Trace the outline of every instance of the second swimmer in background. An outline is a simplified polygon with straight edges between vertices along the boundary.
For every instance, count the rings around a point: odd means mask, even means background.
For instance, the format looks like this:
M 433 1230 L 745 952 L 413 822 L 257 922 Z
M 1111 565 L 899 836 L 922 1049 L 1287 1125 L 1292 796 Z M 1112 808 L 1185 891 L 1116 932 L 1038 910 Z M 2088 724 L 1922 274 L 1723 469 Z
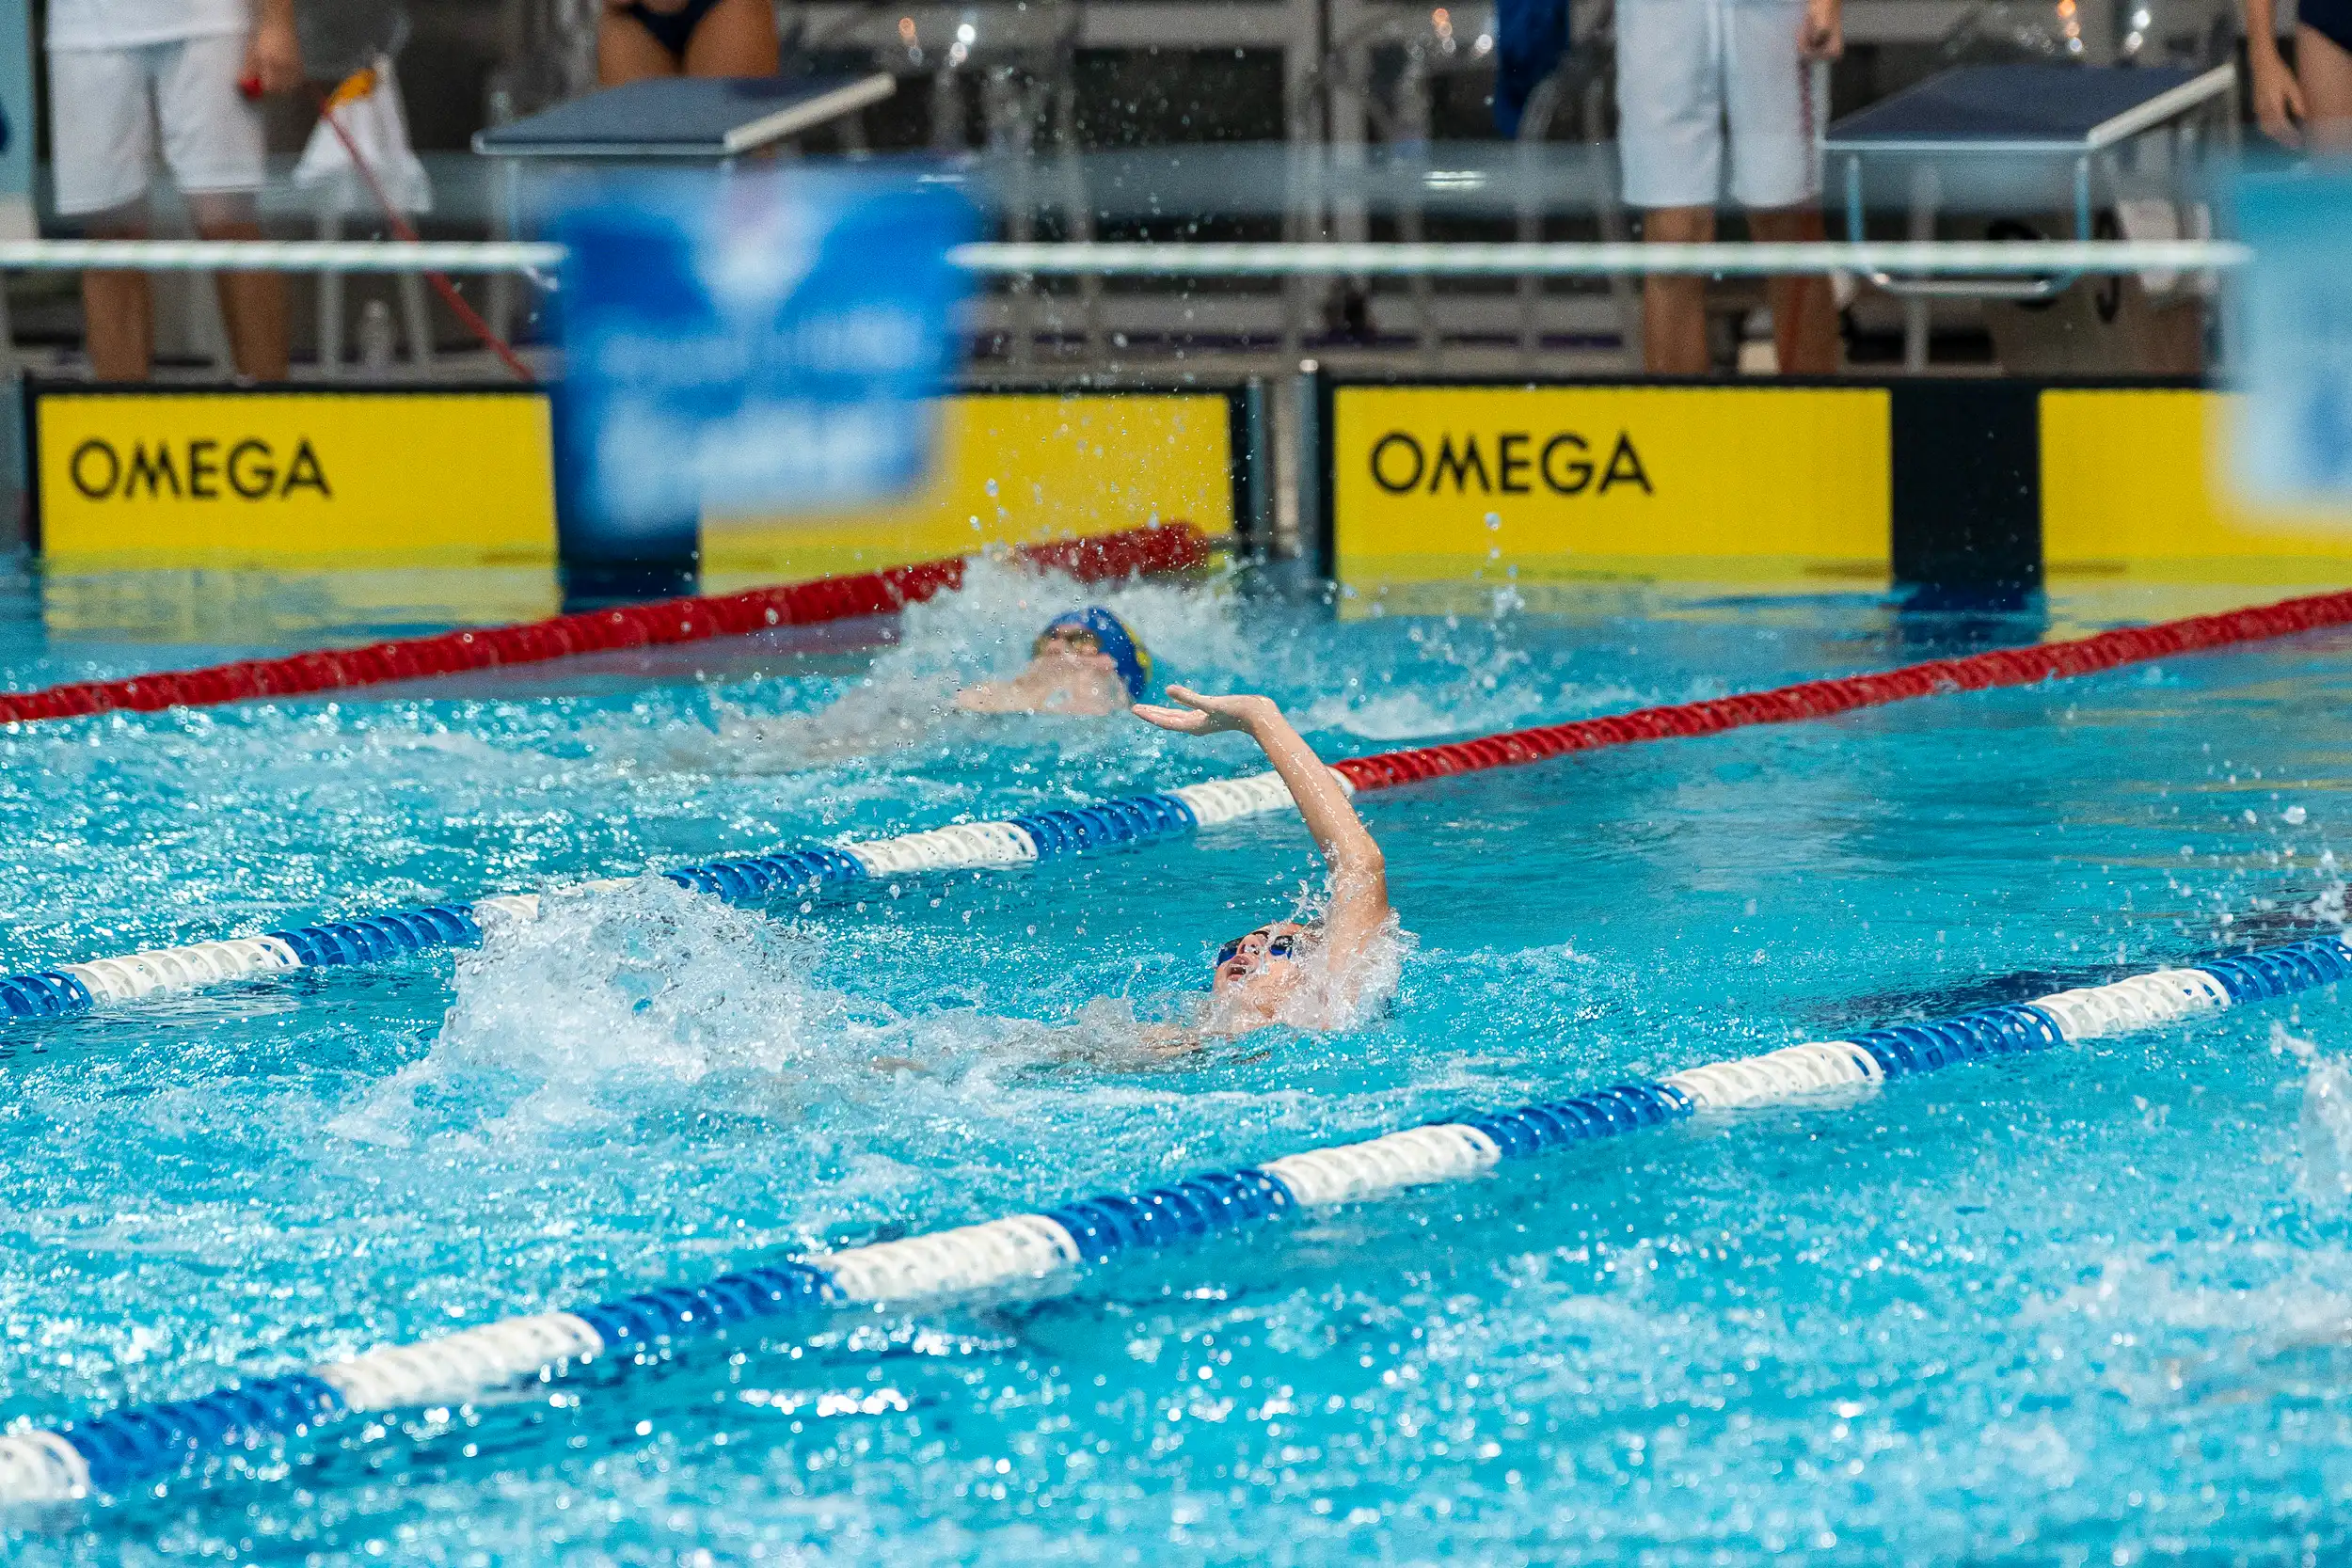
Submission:
M 1143 698 L 1152 679 L 1152 657 L 1121 620 L 1099 606 L 1056 616 L 1033 641 L 1030 664 L 1010 680 L 985 682 L 959 690 L 954 705 L 967 712 L 1000 714 L 1015 713 L 1104 717 L 1119 713 Z
M 813 712 L 755 718 L 715 698 L 716 736 L 692 732 L 666 747 L 669 767 L 773 774 L 815 768 L 921 743 L 932 736 L 944 712 L 951 708 L 969 714 L 1101 718 L 1120 714 L 1152 686 L 1152 659 L 1123 622 L 1105 609 L 1090 607 L 1057 617 L 1034 640 L 1030 663 L 1013 677 L 953 689 L 945 683 L 954 677 L 900 677 L 866 683 L 831 705 Z

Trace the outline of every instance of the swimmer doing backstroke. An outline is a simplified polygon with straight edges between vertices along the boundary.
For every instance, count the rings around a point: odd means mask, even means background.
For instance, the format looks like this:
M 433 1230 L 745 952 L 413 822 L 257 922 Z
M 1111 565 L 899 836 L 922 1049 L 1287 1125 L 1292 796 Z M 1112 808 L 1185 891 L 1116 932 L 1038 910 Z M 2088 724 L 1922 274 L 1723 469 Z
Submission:
M 1257 742 L 1291 794 L 1331 872 L 1330 900 L 1319 918 L 1310 923 L 1278 919 L 1228 941 L 1216 952 L 1210 1006 L 1194 1027 L 1179 1036 L 1232 1037 L 1279 1024 L 1315 1032 L 1351 1027 L 1382 1001 L 1393 980 L 1396 951 L 1395 917 L 1389 900 L 1383 853 L 1359 818 L 1338 780 L 1269 698 L 1253 694 L 1205 695 L 1173 685 L 1167 694 L 1182 706 L 1134 704 L 1135 715 L 1163 729 L 1195 736 L 1240 731 Z
M 1256 741 L 1284 784 L 1330 870 L 1329 898 L 1320 915 L 1311 921 L 1277 920 L 1228 940 L 1215 953 L 1210 997 L 1187 1022 L 1149 1024 L 1115 1052 L 1073 1043 L 1058 1052 L 1066 1059 L 1115 1059 L 1140 1045 L 1143 1058 L 1166 1060 L 1191 1054 L 1212 1039 L 1229 1039 L 1279 1025 L 1309 1032 L 1337 1032 L 1357 1026 L 1377 1011 L 1392 995 L 1403 941 L 1389 899 L 1384 854 L 1359 817 L 1340 782 L 1269 698 L 1253 694 L 1206 695 L 1172 684 L 1166 694 L 1181 706 L 1132 704 L 1134 715 L 1160 728 L 1193 736 L 1242 732 Z M 931 1069 L 916 1059 L 896 1055 L 874 1058 L 876 1069 L 927 1073 Z M 1091 1035 L 1083 1029 L 1052 1031 L 1064 1037 Z
M 1152 657 L 1120 618 L 1102 607 L 1090 607 L 1055 617 L 1033 641 L 1031 662 L 1011 680 L 978 683 L 957 692 L 954 705 L 964 711 L 995 714 L 1036 713 L 1088 717 L 1109 716 L 1142 699 L 1151 685 Z
M 675 743 L 668 748 L 672 767 L 745 771 L 784 771 L 815 767 L 918 742 L 928 736 L 950 696 L 946 689 L 901 679 L 869 683 L 828 707 L 806 713 L 755 718 L 714 697 L 718 746 Z M 1094 605 L 1054 617 L 1032 641 L 1028 664 L 1008 680 L 980 682 L 952 692 L 953 708 L 971 715 L 1091 719 L 1120 714 L 1150 690 L 1153 668 L 1151 655 L 1123 621 L 1107 610 Z

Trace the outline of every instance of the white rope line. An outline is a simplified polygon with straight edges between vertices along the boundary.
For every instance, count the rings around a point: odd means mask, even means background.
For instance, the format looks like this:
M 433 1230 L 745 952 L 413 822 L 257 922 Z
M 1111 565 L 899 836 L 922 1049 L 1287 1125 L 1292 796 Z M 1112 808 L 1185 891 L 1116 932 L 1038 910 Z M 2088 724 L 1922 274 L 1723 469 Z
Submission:
M 387 1348 L 313 1369 L 313 1374 L 336 1388 L 353 1411 L 384 1410 L 465 1403 L 488 1391 L 536 1379 L 570 1362 L 591 1360 L 605 1349 L 603 1339 L 586 1322 L 565 1311 L 505 1320 L 418 1344 Z
M 1184 800 L 1201 827 L 1292 808 L 1293 800 L 1278 772 L 1268 771 L 1234 779 L 1207 781 L 1167 790 L 1166 794 Z M 1335 770 L 1331 773 L 1344 793 L 1354 794 L 1354 784 Z
M 1880 1082 L 1883 1074 L 1876 1059 L 1857 1044 L 1839 1041 L 1801 1044 L 1759 1055 L 1687 1069 L 1661 1080 L 1703 1110 L 1748 1108 L 1779 1102 L 1828 1089 Z M 2030 1005 L 2047 1014 L 2069 1041 L 2144 1028 L 2229 1006 L 2228 993 L 2217 978 L 2201 969 L 2161 970 L 2096 987 L 2079 988 L 2032 1000 Z
M 1879 1083 L 1883 1071 L 1867 1051 L 1848 1041 L 1804 1043 L 1751 1057 L 1701 1066 L 1673 1074 L 1661 1081 L 1683 1093 L 1697 1109 L 1727 1109 L 1763 1105 L 1836 1087 Z
M 1018 863 L 1038 859 L 1037 846 L 1027 832 L 1011 823 L 994 821 L 958 825 L 887 839 L 839 845 L 873 877 L 926 871 Z
M 1715 243 L 1677 245 L 1617 242 L 1384 244 L 1360 243 L 1210 244 L 1094 242 L 966 244 L 949 253 L 956 266 L 981 276 L 1313 277 L 1366 275 L 1431 277 L 1680 275 L 1728 276 L 1854 272 L 1913 277 L 2006 276 L 2232 269 L 2250 261 L 2250 247 L 2232 241 Z M 37 241 L 0 242 L 0 271 L 143 270 L 405 273 L 545 273 L 561 266 L 565 247 L 541 242 L 264 241 Z
M 155 949 L 58 965 L 54 972 L 78 980 L 98 1006 L 165 993 L 192 990 L 261 973 L 305 968 L 299 953 L 277 937 L 251 937 Z M 1012 821 L 990 820 L 834 846 L 855 860 L 869 879 L 1031 863 L 1041 854 L 1029 832 Z M 1165 792 L 1182 800 L 1202 826 L 1292 809 L 1291 796 L 1278 774 L 1270 771 L 1239 779 L 1208 781 Z M 504 923 L 532 923 L 545 911 L 546 901 L 609 893 L 631 886 L 634 878 L 601 878 L 529 894 L 489 895 L 470 901 L 470 912 L 486 930 Z M 1332 777 L 1352 793 L 1353 785 L 1335 770 Z
M 85 1496 L 90 1491 L 87 1462 L 61 1436 L 50 1431 L 34 1429 L 0 1436 L 0 1501 L 61 1501 Z
M 186 990 L 254 974 L 301 968 L 300 958 L 280 940 L 263 937 L 240 939 L 143 951 L 121 957 L 62 966 L 58 972 L 77 977 L 96 1001 L 133 1000 L 160 991 Z
M 2069 1040 L 2093 1037 L 2144 1027 L 2228 1005 L 2227 994 L 2217 979 L 2200 969 L 2173 969 L 2135 976 L 2105 986 L 2074 990 L 2033 1000 L 2033 1005 L 2050 1015 Z
M 840 1292 L 850 1300 L 878 1302 L 915 1299 L 955 1291 L 975 1291 L 1043 1277 L 1078 1261 L 1082 1251 L 1062 1225 L 1042 1214 L 1025 1214 L 914 1238 L 850 1249 L 811 1259 L 828 1273 Z
M 1500 1148 L 1485 1132 L 1462 1123 L 1428 1125 L 1359 1143 L 1299 1153 L 1265 1163 L 1258 1167 L 1282 1183 L 1299 1204 L 1310 1206 L 1357 1201 L 1415 1186 L 1465 1179 L 1495 1165 L 1501 1158 Z

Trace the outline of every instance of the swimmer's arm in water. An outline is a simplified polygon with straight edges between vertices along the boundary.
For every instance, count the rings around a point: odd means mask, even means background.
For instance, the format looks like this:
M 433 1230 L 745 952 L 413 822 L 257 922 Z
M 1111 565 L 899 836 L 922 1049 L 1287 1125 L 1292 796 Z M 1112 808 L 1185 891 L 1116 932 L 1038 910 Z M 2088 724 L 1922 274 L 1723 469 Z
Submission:
M 1033 712 L 1036 703 L 1021 690 L 1018 682 L 985 682 L 960 689 L 955 695 L 954 705 L 962 711 L 993 714 Z
M 1332 900 L 1325 917 L 1325 942 L 1334 974 L 1354 963 L 1391 917 L 1383 852 L 1362 823 L 1338 781 L 1269 698 L 1248 694 L 1209 696 L 1171 685 L 1168 693 L 1185 707 L 1136 705 L 1133 711 L 1146 721 L 1181 734 L 1204 735 L 1239 731 L 1255 738 L 1285 784 L 1332 872 Z

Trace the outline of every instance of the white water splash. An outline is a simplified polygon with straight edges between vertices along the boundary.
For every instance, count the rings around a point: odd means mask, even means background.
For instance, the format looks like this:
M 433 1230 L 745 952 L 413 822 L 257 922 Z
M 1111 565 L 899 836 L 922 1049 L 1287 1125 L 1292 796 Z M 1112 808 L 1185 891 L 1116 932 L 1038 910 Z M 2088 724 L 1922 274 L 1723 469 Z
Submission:
M 1011 675 L 1025 666 L 1039 630 L 1057 615 L 1096 605 L 1108 609 L 1125 623 L 1153 657 L 1156 679 L 1184 682 L 1236 673 L 1250 667 L 1257 655 L 1239 624 L 1230 585 L 1221 578 L 1203 584 L 1136 579 L 1114 584 L 1085 584 L 1064 574 L 1037 572 L 989 558 L 972 562 L 961 589 L 910 607 L 902 613 L 898 641 L 874 660 L 872 678 L 881 681 L 952 673 L 960 682 Z
M 1037 632 L 1055 616 L 1091 605 L 1104 605 L 1125 621 L 1153 657 L 1156 680 L 1226 682 L 1249 657 L 1225 585 L 1140 581 L 1089 586 L 1060 573 L 1041 573 L 984 558 L 969 566 L 963 588 L 905 609 L 896 642 L 877 653 L 866 673 L 808 712 L 757 713 L 758 686 L 711 697 L 716 730 L 671 736 L 662 762 L 675 770 L 771 774 L 818 768 L 954 738 L 960 725 L 978 739 L 993 730 L 992 721 L 960 714 L 953 706 L 957 689 L 977 681 L 1016 675 L 1029 658 Z M 1133 726 L 1098 718 L 1024 717 L 1025 729 L 1082 750 L 1121 734 L 1134 743 Z
M 2312 1206 L 2328 1213 L 2342 1212 L 2352 1198 L 2352 1067 L 2343 1059 L 2323 1054 L 2315 1042 L 2292 1036 L 2282 1024 L 2274 1021 L 2270 1028 L 2273 1050 L 2294 1054 L 2306 1068 L 2298 1124 L 2299 1184 Z
M 1346 734 L 1373 741 L 1392 742 L 1515 727 L 1547 706 L 1546 694 L 1528 688 L 1492 689 L 1476 676 L 1438 693 L 1403 689 L 1366 693 L 1350 692 L 1317 698 L 1295 717 L 1302 731 Z
M 1378 653 L 1377 662 L 1357 669 L 1297 668 L 1283 672 L 1289 685 L 1316 694 L 1294 715 L 1303 731 L 1346 734 L 1375 741 L 1402 741 L 1514 728 L 1546 714 L 1616 710 L 1652 699 L 1615 684 L 1596 688 L 1557 680 L 1527 653 L 1513 614 L 1500 611 L 1489 620 L 1449 616 L 1413 622 L 1402 632 L 1404 647 L 1386 640 L 1364 651 Z
M 872 1032 L 852 1017 L 847 1000 L 810 982 L 806 946 L 787 927 L 651 876 L 612 893 L 546 898 L 539 920 L 495 924 L 481 949 L 459 957 L 454 1000 L 427 1054 L 386 1081 L 329 1130 L 353 1140 L 405 1146 L 422 1135 L 475 1130 L 500 1137 L 596 1127 L 664 1104 L 722 1105 L 763 1115 L 787 1115 L 810 1081 L 866 1071 L 862 1045 Z
M 538 920 L 491 923 L 482 948 L 459 956 L 453 1003 L 425 1054 L 381 1082 L 327 1127 L 345 1141 L 391 1147 L 628 1142 L 631 1123 L 740 1116 L 831 1138 L 881 1117 L 907 1134 L 901 1116 L 946 1117 L 959 1138 L 1026 1128 L 1048 1103 L 1082 1120 L 1103 1093 L 1092 1072 L 1151 1072 L 1197 1060 L 1199 1041 L 1172 1050 L 1168 1025 L 1151 1021 L 1192 999 L 1161 997 L 1094 999 L 1057 1020 L 999 1015 L 966 1005 L 907 1014 L 826 988 L 812 977 L 824 954 L 816 941 L 774 921 L 651 876 L 607 893 L 545 896 Z M 1391 991 L 1407 939 L 1391 931 L 1344 998 L 1332 987 L 1310 988 L 1342 1029 L 1375 1012 Z

